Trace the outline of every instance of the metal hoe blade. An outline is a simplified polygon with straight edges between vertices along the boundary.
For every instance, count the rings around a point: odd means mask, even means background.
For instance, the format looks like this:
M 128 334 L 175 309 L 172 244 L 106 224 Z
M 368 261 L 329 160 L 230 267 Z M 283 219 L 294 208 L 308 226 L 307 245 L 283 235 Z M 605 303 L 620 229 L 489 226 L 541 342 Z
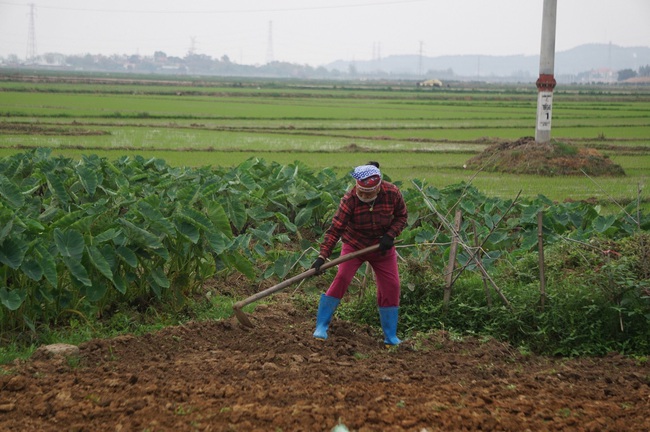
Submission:
M 237 319 L 240 323 L 246 327 L 252 328 L 254 327 L 253 323 L 249 320 L 248 316 L 235 304 L 234 306 L 233 304 L 233 311 Z

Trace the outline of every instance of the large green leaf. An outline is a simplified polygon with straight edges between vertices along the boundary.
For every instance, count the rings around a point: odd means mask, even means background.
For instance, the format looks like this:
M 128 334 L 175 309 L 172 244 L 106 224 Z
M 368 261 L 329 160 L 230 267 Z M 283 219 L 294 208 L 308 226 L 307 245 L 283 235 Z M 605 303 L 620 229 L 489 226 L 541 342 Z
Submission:
M 242 230 L 247 220 L 247 215 L 244 203 L 242 201 L 239 196 L 231 197 L 233 196 L 227 198 L 226 207 L 229 218 L 238 231 Z
M 57 206 L 55 202 L 51 202 L 50 204 L 45 207 L 43 212 L 38 216 L 38 220 L 43 223 L 47 224 L 60 219 L 66 214 L 61 208 Z
M 0 287 L 0 301 L 8 310 L 14 311 L 18 309 L 23 303 L 26 298 L 27 294 L 27 289 L 17 289 L 9 290 L 5 287 Z
M 468 200 L 462 200 L 460 204 L 461 209 L 467 214 L 470 215 L 474 215 L 475 212 L 476 214 L 476 204 L 474 201 Z
M 160 257 L 167 262 L 170 258 L 169 251 L 164 247 L 161 248 L 151 249 L 151 252 Z
M 148 231 L 138 227 L 131 222 L 125 219 L 119 219 L 119 223 L 125 228 L 128 234 L 131 241 L 135 243 L 151 249 L 159 249 L 164 248 L 164 246 L 160 239 L 155 235 Z
M 255 239 L 268 245 L 271 246 L 273 245 L 273 238 L 270 232 L 260 229 L 251 228 L 247 231 L 252 234 Z
M 277 212 L 273 215 L 282 222 L 285 228 L 289 231 L 293 233 L 297 232 L 297 228 L 295 224 L 291 222 L 289 218 L 285 215 L 281 213 Z
M 161 211 L 148 202 L 144 201 L 138 202 L 138 210 L 145 219 L 151 228 L 168 235 L 172 237 L 175 233 L 174 225 L 165 217 Z
M 62 256 L 62 259 L 66 266 L 70 271 L 73 277 L 82 284 L 86 286 L 92 286 L 92 283 L 90 279 L 87 271 L 80 261 L 74 258 L 66 256 Z
M 288 256 L 279 256 L 275 261 L 273 268 L 274 268 L 274 272 L 280 279 L 284 279 L 290 270 L 293 264 L 290 260 Z
M 39 262 L 33 257 L 29 256 L 24 259 L 20 267 L 20 268 L 29 278 L 35 281 L 39 281 L 43 275 L 43 269 Z
M 21 192 L 19 187 L 14 184 L 13 182 L 3 175 L 0 175 L 0 195 L 16 209 L 22 207 L 24 203 L 24 197 Z
M 179 234 L 194 244 L 196 244 L 200 237 L 200 233 L 198 229 L 193 224 L 183 221 L 176 221 L 175 224 L 177 230 Z
M 593 229 L 602 234 L 606 232 L 613 225 L 616 220 L 616 218 L 614 215 L 606 216 L 599 215 L 592 223 Z
M 44 232 L 45 231 L 45 227 L 40 222 L 35 219 L 33 219 L 28 217 L 26 218 L 22 218 L 21 220 L 29 232 L 38 235 Z
M 198 196 L 210 197 L 212 194 L 217 193 L 221 186 L 217 180 L 217 178 L 213 176 L 211 179 L 207 179 L 205 184 L 202 185 L 201 192 Z
M 153 292 L 157 299 L 161 299 L 162 297 L 162 287 L 160 287 L 150 274 L 147 280 L 150 288 L 152 292 Z
M 96 244 L 103 243 L 107 241 L 115 239 L 118 235 L 120 231 L 114 228 L 108 228 L 108 229 L 101 233 L 97 235 L 93 238 L 93 242 Z
M 38 295 L 40 301 L 45 300 L 45 302 L 50 303 L 54 303 L 55 301 L 55 297 L 53 294 L 53 290 L 49 289 L 46 285 L 40 284 L 39 283 L 37 290 Z
M 501 231 L 497 231 L 495 232 L 494 232 L 490 235 L 486 244 L 489 248 L 490 249 L 498 248 L 500 243 L 510 239 L 508 233 Z
M 79 177 L 81 183 L 86 191 L 90 197 L 93 197 L 97 188 L 99 182 L 97 174 L 95 170 L 85 165 L 82 165 L 77 168 L 77 173 Z
M 215 275 L 216 269 L 215 261 L 213 256 L 207 256 L 200 260 L 199 267 L 199 274 L 200 280 L 206 280 L 211 277 Z
M 183 186 L 178 192 L 177 199 L 185 203 L 192 203 L 196 201 L 200 196 L 200 185 L 196 184 L 183 184 Z
M 87 215 L 89 216 L 84 216 L 69 225 L 68 228 L 76 230 L 82 233 L 89 233 L 94 225 L 98 226 L 96 225 L 102 221 L 95 215 Z
M 245 161 L 240 164 L 237 168 L 237 172 L 247 172 L 251 170 L 252 168 L 260 163 L 260 159 L 256 157 L 251 157 Z
M 63 204 L 67 204 L 70 198 L 63 182 L 56 174 L 52 173 L 47 173 L 46 176 L 48 186 L 53 195 Z
M 19 268 L 23 262 L 28 246 L 22 239 L 11 237 L 13 238 L 5 238 L 3 242 L 0 245 L 0 263 L 6 265 L 14 270 Z
M 520 218 L 522 223 L 536 223 L 537 219 L 537 215 L 539 212 L 544 210 L 543 206 L 539 205 L 522 205 L 522 210 Z
M 37 244 L 34 248 L 34 254 L 43 270 L 43 273 L 48 282 L 55 288 L 58 284 L 58 278 L 55 258 L 52 255 L 48 250 L 43 244 Z
M 520 248 L 523 250 L 527 250 L 534 246 L 538 244 L 538 238 L 537 231 L 532 229 L 524 232 L 522 238 L 522 242 Z
M 136 268 L 138 265 L 138 261 L 137 256 L 132 250 L 125 246 L 117 246 L 116 251 L 117 255 L 128 265 L 133 268 Z
M 255 268 L 251 262 L 238 252 L 236 252 L 223 257 L 222 258 L 232 266 L 233 266 L 240 272 L 248 278 L 252 280 L 255 276 Z
M 261 205 L 247 208 L 247 213 L 250 218 L 256 222 L 265 220 L 269 218 L 274 216 L 274 212 L 268 211 Z
M 156 267 L 151 273 L 151 275 L 153 279 L 156 283 L 157 285 L 163 288 L 169 288 L 170 286 L 170 282 L 166 275 L 164 271 L 161 267 Z
M 78 231 L 72 229 L 64 231 L 58 228 L 54 229 L 54 240 L 60 254 L 64 257 L 68 257 L 79 261 L 82 257 L 85 245 L 82 234 Z
M 102 281 L 101 282 L 97 282 L 86 288 L 85 293 L 86 293 L 86 297 L 89 301 L 94 302 L 101 301 L 99 300 L 103 299 L 108 289 L 108 285 Z
M 239 176 L 239 179 L 242 185 L 243 185 L 250 191 L 251 191 L 259 187 L 257 183 L 253 177 L 246 172 L 242 172 Z
M 50 222 L 50 227 L 52 228 L 67 229 L 77 222 L 81 219 L 87 216 L 84 211 L 80 210 L 70 211 L 72 212 L 66 212 L 59 209 L 59 211 L 55 213 L 55 217 L 49 220 L 45 220 L 41 217 L 39 217 L 39 220 L 44 223 Z
M 127 290 L 128 285 L 126 280 L 123 276 L 119 274 L 114 274 L 113 284 L 118 291 L 122 294 L 125 294 Z
M 105 243 L 97 246 L 98 249 L 107 262 L 110 267 L 111 271 L 114 272 L 118 269 L 118 258 L 117 254 L 115 250 L 116 249 L 114 245 L 109 243 Z
M 1 244 L 4 240 L 12 232 L 14 220 L 13 217 L 5 222 L 0 230 L 0 242 Z
M 220 203 L 214 201 L 207 204 L 207 212 L 208 216 L 212 223 L 215 230 L 222 232 L 230 238 L 232 237 L 232 231 L 229 218 L 224 208 Z
M 229 239 L 221 232 L 212 232 L 204 234 L 212 250 L 217 254 L 222 254 L 227 248 L 227 244 L 229 243 Z
M 204 214 L 194 209 L 190 208 L 184 208 L 180 213 L 179 217 L 183 218 L 183 220 L 187 222 L 192 224 L 199 229 L 204 232 L 208 232 L 214 230 L 214 226 L 211 220 Z
M 110 264 L 97 247 L 93 246 L 89 246 L 87 249 L 90 260 L 94 267 L 104 276 L 109 280 L 113 281 L 113 275 Z
M 312 217 L 312 212 L 313 214 L 312 208 L 304 208 L 299 211 L 294 220 L 295 225 L 299 227 L 303 227 L 309 223 Z

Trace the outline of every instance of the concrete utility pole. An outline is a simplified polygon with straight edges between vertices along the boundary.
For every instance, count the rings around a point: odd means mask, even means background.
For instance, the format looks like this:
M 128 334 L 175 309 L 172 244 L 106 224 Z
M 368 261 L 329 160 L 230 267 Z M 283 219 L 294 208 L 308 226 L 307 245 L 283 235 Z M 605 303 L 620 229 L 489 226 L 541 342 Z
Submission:
M 551 133 L 552 105 L 553 91 L 556 85 L 556 81 L 554 77 L 554 65 L 556 21 L 557 0 L 544 0 L 543 9 L 542 34 L 540 60 L 540 72 L 539 77 L 536 83 L 538 91 L 537 119 L 535 139 L 536 143 L 550 143 Z

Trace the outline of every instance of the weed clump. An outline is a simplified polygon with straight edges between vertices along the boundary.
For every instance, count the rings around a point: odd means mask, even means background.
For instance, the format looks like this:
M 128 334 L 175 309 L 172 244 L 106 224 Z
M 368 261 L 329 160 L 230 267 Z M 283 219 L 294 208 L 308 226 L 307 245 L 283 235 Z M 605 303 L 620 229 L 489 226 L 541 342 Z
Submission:
M 489 147 L 480 154 L 467 161 L 467 168 L 496 172 L 550 176 L 573 175 L 606 176 L 624 176 L 625 172 L 622 167 L 612 162 L 607 156 L 603 156 L 595 149 L 574 146 L 569 144 L 557 142 L 545 143 L 536 143 L 533 137 L 525 137 L 516 141 L 496 144 Z

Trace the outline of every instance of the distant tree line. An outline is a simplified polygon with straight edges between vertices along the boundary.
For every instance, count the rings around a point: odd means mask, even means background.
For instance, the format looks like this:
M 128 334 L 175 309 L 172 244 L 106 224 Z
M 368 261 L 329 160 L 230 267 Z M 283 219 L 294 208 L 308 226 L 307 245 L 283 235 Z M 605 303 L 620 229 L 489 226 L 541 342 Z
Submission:
M 20 62 L 16 55 L 9 55 L 2 63 L 8 66 L 20 66 L 41 67 L 52 69 L 87 71 L 124 72 L 176 74 L 221 75 L 224 76 L 260 76 L 297 78 L 308 77 L 332 78 L 347 74 L 336 70 L 329 70 L 323 67 L 315 67 L 276 61 L 261 65 L 248 65 L 233 63 L 227 55 L 223 55 L 219 60 L 203 54 L 189 54 L 183 57 L 167 56 L 163 51 L 156 51 L 153 56 L 116 54 L 108 56 L 99 54 L 69 55 L 54 53 L 43 54 L 26 62 Z
M 188 54 L 184 57 L 168 56 L 164 51 L 156 51 L 153 56 L 144 56 L 136 54 L 115 54 L 107 56 L 99 54 L 65 55 L 57 53 L 46 53 L 22 63 L 15 54 L 0 58 L 0 65 L 22 67 L 26 66 L 54 70 L 67 70 L 97 72 L 128 72 L 150 74 L 231 76 L 252 77 L 337 79 L 355 77 L 396 78 L 422 80 L 422 75 L 405 73 L 398 74 L 376 70 L 372 72 L 360 72 L 354 63 L 349 64 L 346 70 L 328 69 L 322 66 L 316 67 L 285 62 L 275 61 L 259 65 L 238 64 L 225 55 L 218 59 L 204 54 Z M 617 71 L 617 78 L 619 82 L 636 77 L 650 77 L 650 64 L 639 68 L 638 72 L 632 69 L 625 69 Z M 436 71 L 427 71 L 426 76 L 450 80 L 459 79 L 451 69 Z M 589 77 L 590 71 L 576 75 Z
M 640 77 L 650 77 L 650 65 L 640 66 L 638 73 L 632 69 L 625 69 L 618 71 L 618 81 L 624 81 L 631 78 Z

